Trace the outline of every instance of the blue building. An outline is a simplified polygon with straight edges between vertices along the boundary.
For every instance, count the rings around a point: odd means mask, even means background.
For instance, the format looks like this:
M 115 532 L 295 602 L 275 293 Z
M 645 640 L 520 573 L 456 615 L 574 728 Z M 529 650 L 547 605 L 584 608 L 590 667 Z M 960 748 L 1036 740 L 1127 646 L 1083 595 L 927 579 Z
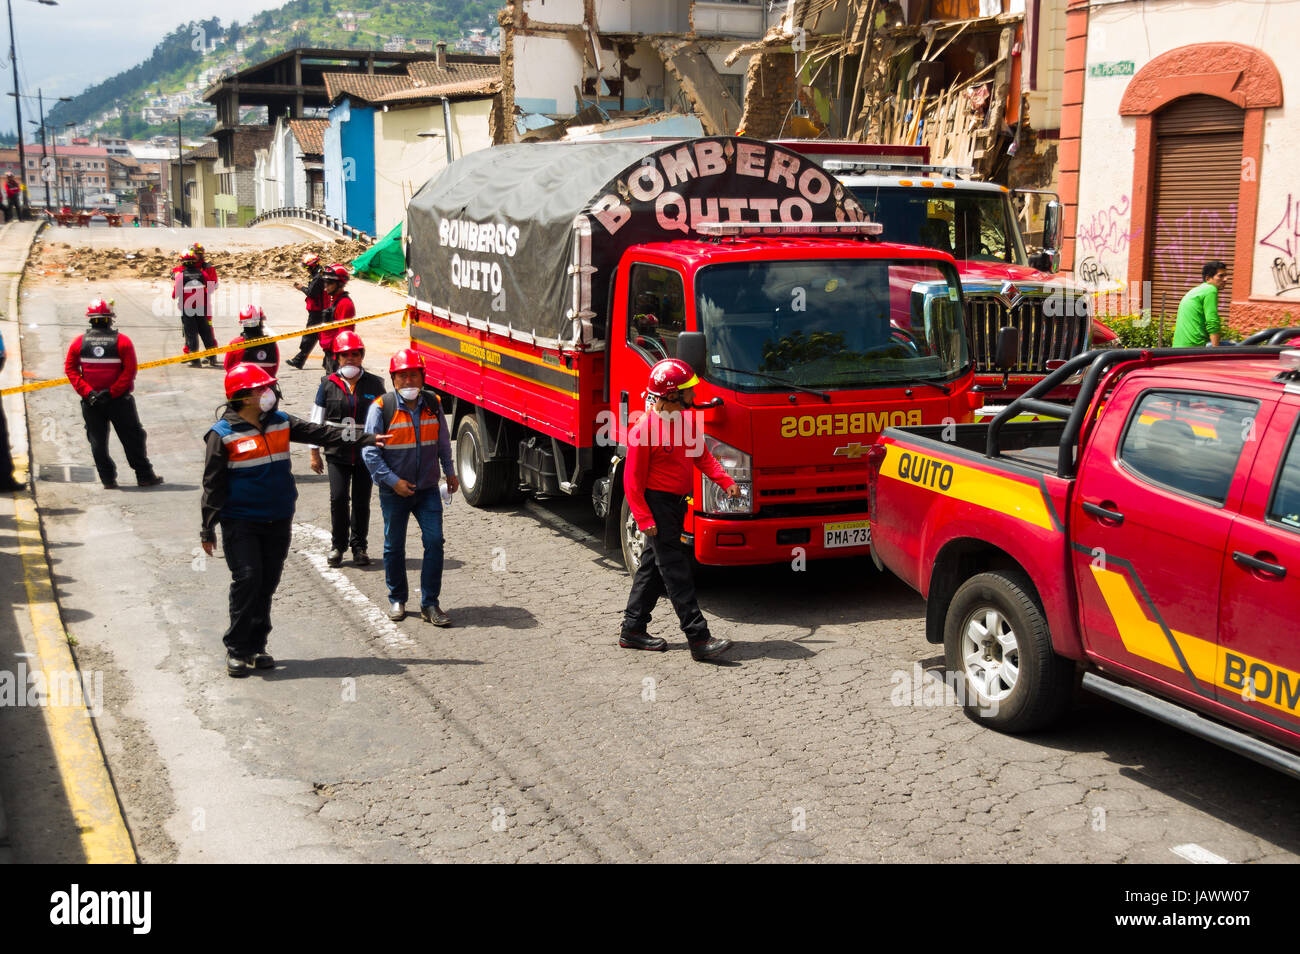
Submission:
M 329 126 L 324 135 L 324 176 L 326 213 L 336 217 L 351 226 L 372 235 L 376 235 L 375 196 L 374 108 L 345 96 L 332 106 L 329 113 Z

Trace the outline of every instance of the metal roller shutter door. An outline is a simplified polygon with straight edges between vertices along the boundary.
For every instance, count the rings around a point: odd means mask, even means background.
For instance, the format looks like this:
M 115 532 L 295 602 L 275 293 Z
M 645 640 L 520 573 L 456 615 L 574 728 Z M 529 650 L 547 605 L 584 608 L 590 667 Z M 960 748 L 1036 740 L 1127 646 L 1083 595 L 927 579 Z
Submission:
M 1236 273 L 1233 260 L 1241 170 L 1244 110 L 1227 101 L 1204 95 L 1194 95 L 1176 101 L 1156 115 L 1156 154 L 1153 211 L 1148 253 L 1153 309 L 1159 310 L 1164 299 L 1168 314 L 1173 315 L 1182 296 L 1201 281 L 1200 268 L 1205 261 L 1218 258 L 1229 265 L 1229 284 L 1220 294 L 1220 314 L 1226 316 Z

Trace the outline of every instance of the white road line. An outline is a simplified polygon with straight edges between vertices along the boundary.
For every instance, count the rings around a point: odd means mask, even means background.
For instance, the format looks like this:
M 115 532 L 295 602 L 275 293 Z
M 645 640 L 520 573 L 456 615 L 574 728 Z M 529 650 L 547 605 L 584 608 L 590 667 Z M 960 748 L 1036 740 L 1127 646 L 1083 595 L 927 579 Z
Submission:
M 310 524 L 297 523 L 293 525 L 295 541 L 294 550 L 306 557 L 325 580 L 336 588 L 342 598 L 356 607 L 358 612 L 378 637 L 387 645 L 393 648 L 415 648 L 416 642 L 408 636 L 340 571 L 327 565 L 324 549 L 331 543 L 331 535 L 328 531 Z
M 138 397 L 145 398 L 154 398 L 164 396 L 169 396 L 188 393 L 183 390 L 167 390 L 169 391 L 155 392 L 137 395 Z
M 1175 854 L 1194 864 L 1232 864 L 1228 860 L 1194 843 L 1188 843 L 1174 847 L 1170 850 Z

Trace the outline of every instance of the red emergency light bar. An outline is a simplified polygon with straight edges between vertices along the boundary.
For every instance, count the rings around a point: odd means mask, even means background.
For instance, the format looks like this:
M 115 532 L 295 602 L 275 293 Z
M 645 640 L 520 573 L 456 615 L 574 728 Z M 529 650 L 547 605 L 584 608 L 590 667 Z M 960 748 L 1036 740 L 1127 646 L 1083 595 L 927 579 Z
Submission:
M 820 222 L 798 223 L 740 223 L 700 222 L 693 227 L 702 235 L 714 237 L 749 235 L 856 235 L 877 236 L 883 233 L 883 225 L 876 222 Z

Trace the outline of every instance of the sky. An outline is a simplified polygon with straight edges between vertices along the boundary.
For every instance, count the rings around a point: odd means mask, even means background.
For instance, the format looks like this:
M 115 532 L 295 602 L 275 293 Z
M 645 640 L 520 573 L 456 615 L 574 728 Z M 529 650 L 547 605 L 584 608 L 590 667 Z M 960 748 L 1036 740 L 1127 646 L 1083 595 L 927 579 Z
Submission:
M 145 60 L 162 37 L 181 23 L 218 16 L 225 25 L 235 20 L 245 22 L 261 10 L 279 7 L 283 0 L 152 0 L 58 0 L 58 6 L 47 6 L 31 0 L 8 0 L 12 6 L 21 92 L 35 96 L 39 87 L 46 96 L 76 95 L 88 87 Z M 1 89 L 10 93 L 14 85 L 8 53 L 7 24 L 0 23 L 3 47 Z M 14 123 L 12 97 L 6 95 L 0 106 L 0 130 L 12 130 Z M 24 100 L 24 120 L 36 116 L 36 103 Z

